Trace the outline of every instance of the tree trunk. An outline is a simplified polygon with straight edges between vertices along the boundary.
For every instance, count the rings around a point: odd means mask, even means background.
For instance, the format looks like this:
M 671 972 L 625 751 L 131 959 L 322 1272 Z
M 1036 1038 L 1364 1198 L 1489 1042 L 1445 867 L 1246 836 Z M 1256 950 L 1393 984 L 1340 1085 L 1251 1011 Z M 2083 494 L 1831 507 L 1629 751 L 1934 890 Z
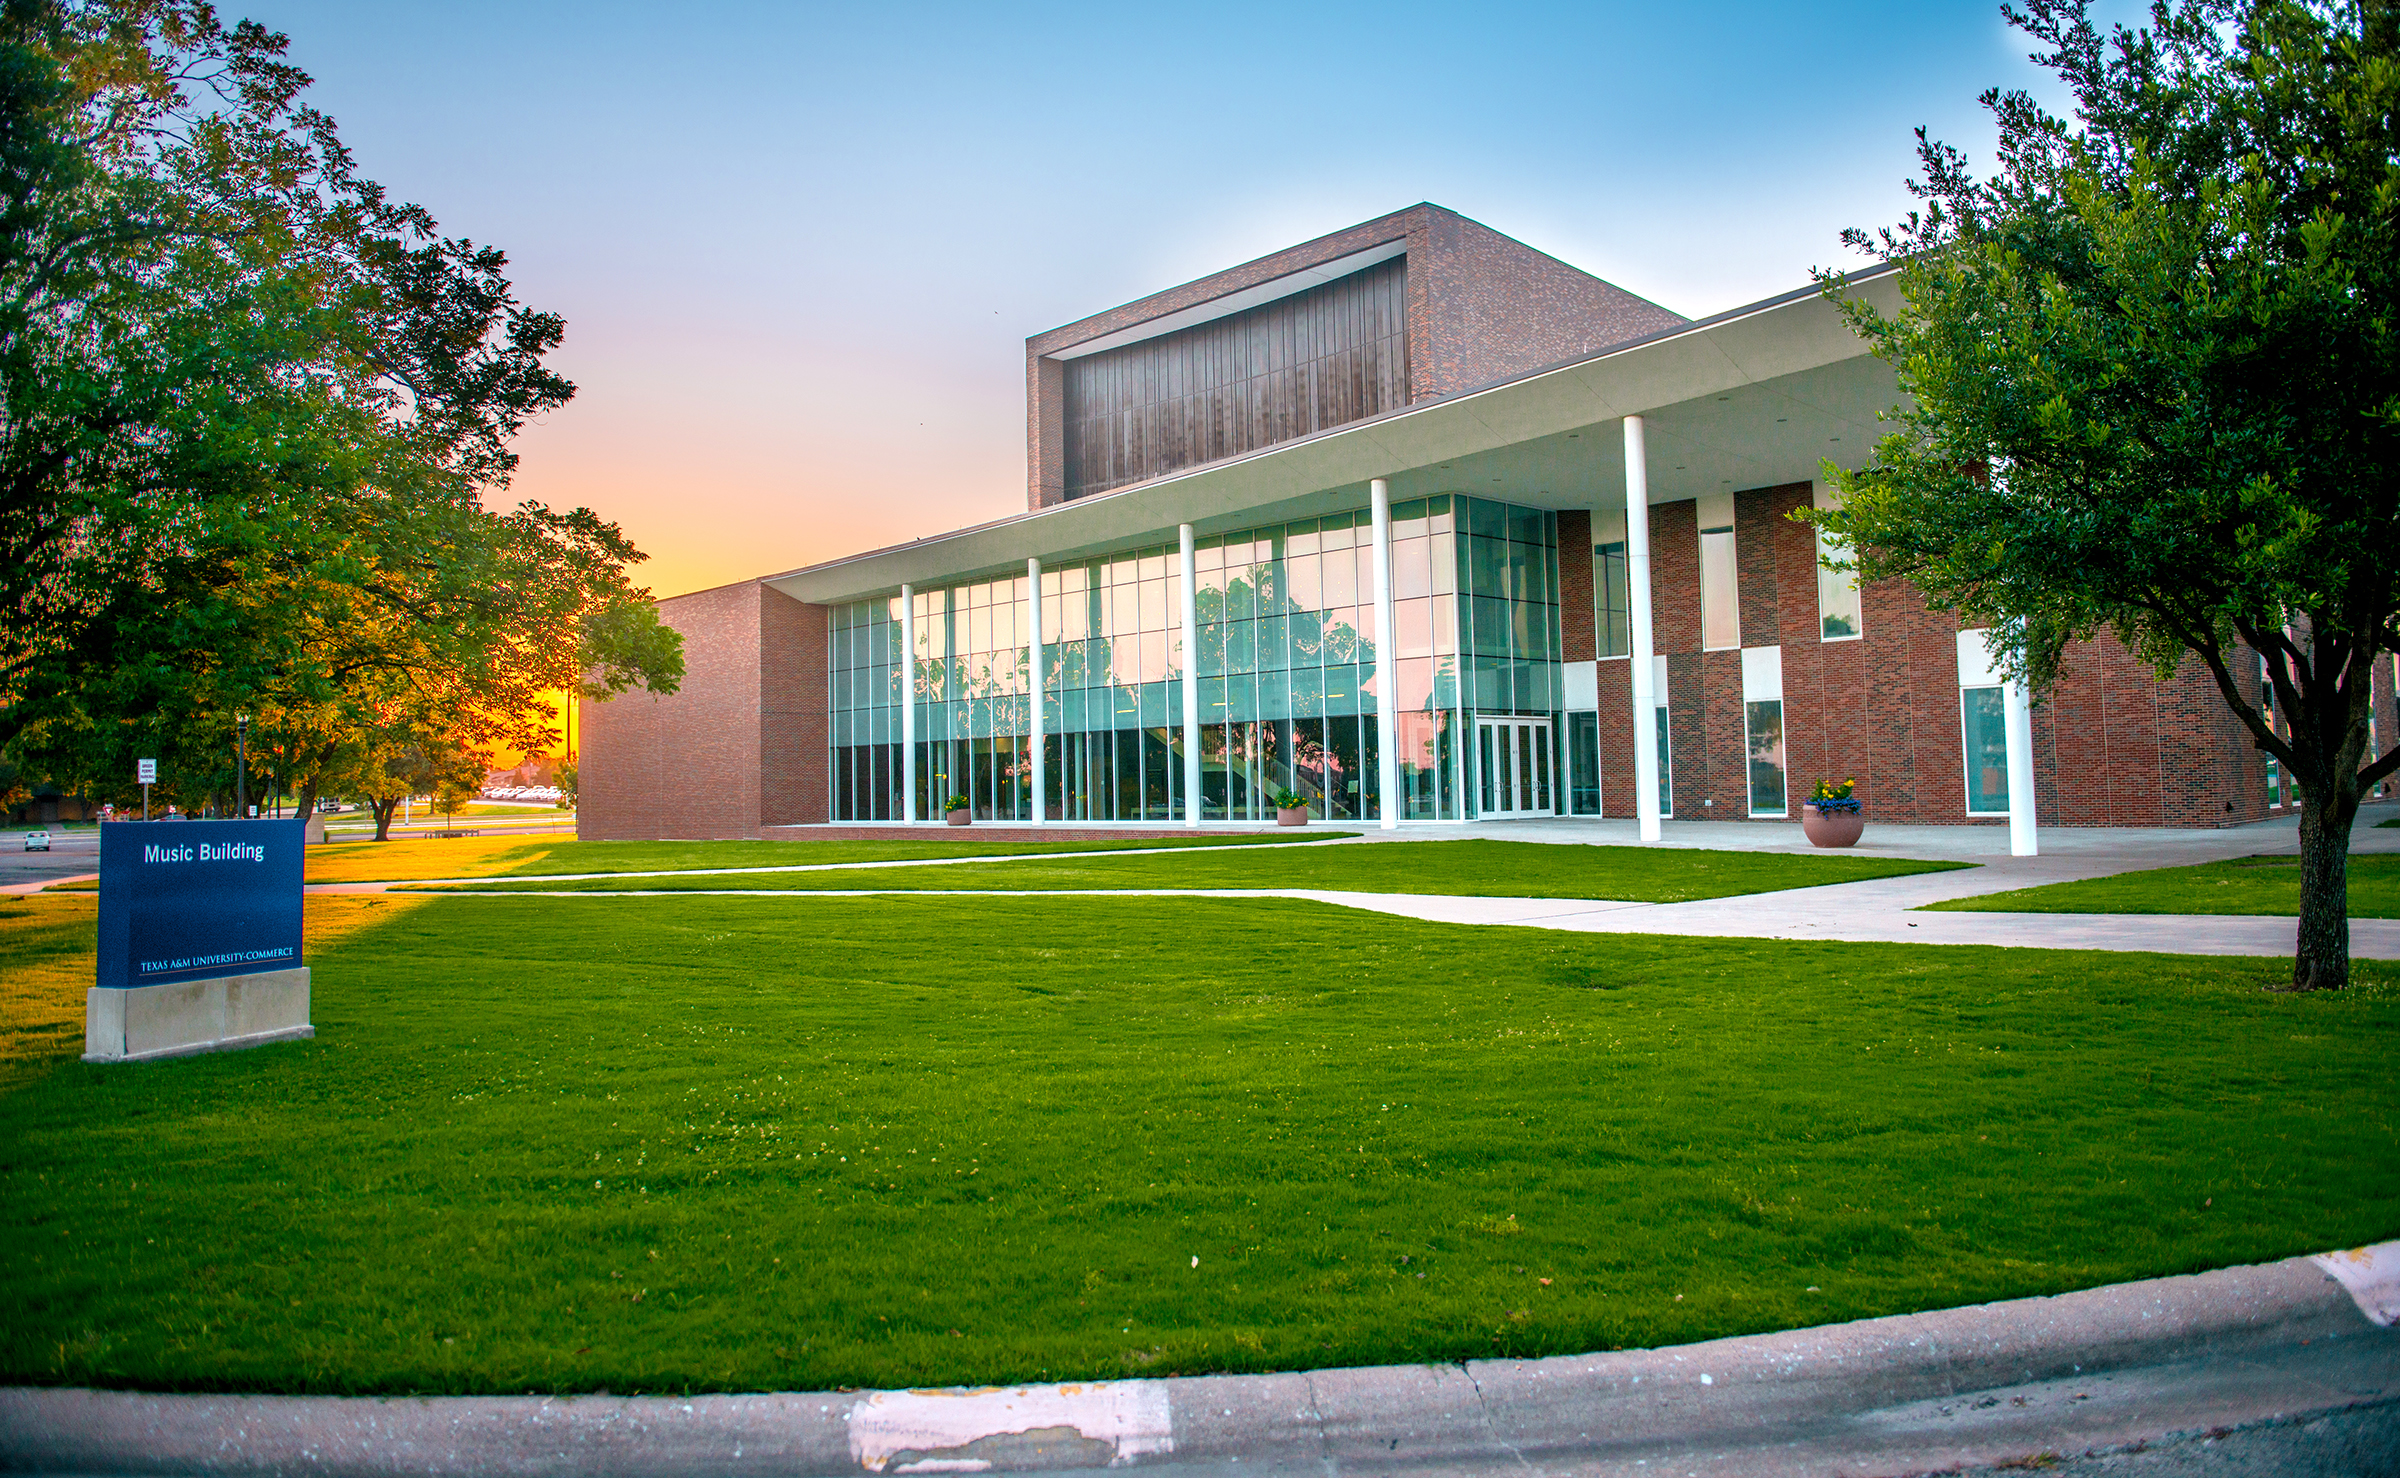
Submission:
M 372 800 L 368 802 L 372 809 L 376 823 L 375 841 L 380 842 L 388 841 L 388 832 L 393 817 L 400 805 L 400 799 L 396 798 L 389 800 Z
M 295 808 L 303 818 L 313 816 L 322 792 L 323 774 L 333 755 L 334 747 L 329 745 L 303 756 L 300 762 L 303 766 L 299 792 L 295 799 Z
M 2346 882 L 2347 854 L 2356 808 L 2355 787 L 2311 787 L 2304 787 L 2299 832 L 2301 889 L 2292 990 L 2341 989 L 2348 984 L 2350 959 Z

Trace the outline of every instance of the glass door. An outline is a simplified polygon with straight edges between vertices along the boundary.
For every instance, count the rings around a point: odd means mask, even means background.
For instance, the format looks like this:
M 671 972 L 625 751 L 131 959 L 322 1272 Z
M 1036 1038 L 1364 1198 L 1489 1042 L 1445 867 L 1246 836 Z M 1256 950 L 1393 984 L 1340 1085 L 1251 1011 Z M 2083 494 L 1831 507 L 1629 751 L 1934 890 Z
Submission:
M 1479 813 L 1488 819 L 1556 815 L 1557 766 L 1550 720 L 1533 718 L 1478 717 Z

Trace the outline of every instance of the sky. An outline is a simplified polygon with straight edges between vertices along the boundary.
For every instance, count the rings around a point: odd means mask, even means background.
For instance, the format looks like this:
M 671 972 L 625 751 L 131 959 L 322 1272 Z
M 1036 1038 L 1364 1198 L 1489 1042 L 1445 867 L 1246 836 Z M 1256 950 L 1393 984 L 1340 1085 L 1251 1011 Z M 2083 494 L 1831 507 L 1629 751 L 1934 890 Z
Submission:
M 1050 327 L 1427 199 L 1676 310 L 1697 317 L 1805 285 L 1811 268 L 1852 262 L 1837 234 L 1904 214 L 1917 125 L 1988 162 L 1991 128 L 1974 99 L 1988 86 L 2056 93 L 1988 0 L 1879 4 L 851 6 L 316 0 L 219 1 L 281 32 L 367 174 L 434 213 L 447 233 L 504 248 L 522 302 L 565 315 L 568 335 L 551 363 L 580 386 L 572 402 L 525 431 L 510 496 L 598 510 L 652 557 L 634 575 L 660 596 L 711 587 L 1023 511 L 1023 340 Z

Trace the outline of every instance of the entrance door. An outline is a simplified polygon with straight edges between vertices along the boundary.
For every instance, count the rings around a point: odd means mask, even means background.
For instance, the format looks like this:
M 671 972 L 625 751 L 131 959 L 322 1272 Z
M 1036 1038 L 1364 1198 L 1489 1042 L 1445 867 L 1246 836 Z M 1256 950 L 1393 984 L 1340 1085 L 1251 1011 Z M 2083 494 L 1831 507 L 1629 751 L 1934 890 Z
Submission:
M 1479 717 L 1477 754 L 1480 779 L 1480 815 L 1489 818 L 1555 815 L 1556 764 L 1549 719 Z

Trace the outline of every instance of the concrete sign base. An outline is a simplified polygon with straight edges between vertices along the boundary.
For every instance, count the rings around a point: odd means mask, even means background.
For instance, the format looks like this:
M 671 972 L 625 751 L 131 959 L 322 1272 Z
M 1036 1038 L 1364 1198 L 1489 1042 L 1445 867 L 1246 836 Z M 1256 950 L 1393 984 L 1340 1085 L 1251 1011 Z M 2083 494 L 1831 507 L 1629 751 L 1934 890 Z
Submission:
M 314 1036 L 310 1018 L 310 971 L 305 967 L 125 989 L 94 987 L 87 994 L 85 1062 L 129 1062 L 243 1048 Z

